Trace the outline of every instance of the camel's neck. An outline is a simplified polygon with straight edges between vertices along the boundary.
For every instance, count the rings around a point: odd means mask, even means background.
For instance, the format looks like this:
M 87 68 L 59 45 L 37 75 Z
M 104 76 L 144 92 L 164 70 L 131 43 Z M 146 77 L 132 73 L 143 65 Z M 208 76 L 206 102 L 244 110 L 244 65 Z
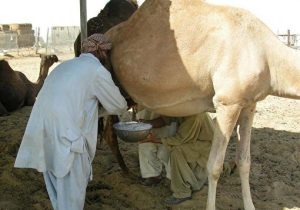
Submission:
M 46 78 L 48 74 L 49 69 L 50 67 L 46 65 L 43 65 L 41 62 L 39 76 L 37 80 L 33 85 L 33 87 L 36 97 L 42 87 Z
M 298 51 L 288 47 L 276 40 L 275 44 L 268 46 L 268 50 L 267 57 L 270 71 L 271 75 L 271 81 L 272 95 L 289 98 L 300 99 L 300 51 Z

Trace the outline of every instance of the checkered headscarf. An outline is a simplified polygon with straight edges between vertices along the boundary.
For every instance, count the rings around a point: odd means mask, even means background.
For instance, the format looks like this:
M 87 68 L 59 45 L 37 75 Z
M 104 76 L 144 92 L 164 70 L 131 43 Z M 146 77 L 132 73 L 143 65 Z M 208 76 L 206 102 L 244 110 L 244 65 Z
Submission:
M 90 36 L 84 40 L 83 39 L 81 51 L 83 53 L 99 52 L 109 50 L 111 49 L 112 45 L 109 41 L 103 34 L 97 33 Z

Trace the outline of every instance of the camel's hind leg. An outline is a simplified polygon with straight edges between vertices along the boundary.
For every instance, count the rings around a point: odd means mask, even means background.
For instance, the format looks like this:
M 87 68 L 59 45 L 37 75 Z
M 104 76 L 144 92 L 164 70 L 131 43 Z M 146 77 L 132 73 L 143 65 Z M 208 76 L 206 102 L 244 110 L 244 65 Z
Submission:
M 238 166 L 241 180 L 242 188 L 242 193 L 244 204 L 244 209 L 247 210 L 254 210 L 255 208 L 253 204 L 250 191 L 249 180 L 250 167 L 251 163 L 250 149 L 251 133 L 251 129 L 253 121 L 255 110 L 255 103 L 253 106 L 245 108 L 241 111 L 238 121 L 238 144 L 237 151 L 236 162 Z
M 206 210 L 215 210 L 215 204 L 217 183 L 223 168 L 223 166 L 226 150 L 230 137 L 235 126 L 241 110 L 243 108 L 239 105 L 226 105 L 218 104 L 216 108 L 217 119 L 217 123 L 212 144 L 212 146 L 209 157 L 207 165 L 208 177 L 209 186 L 207 203 Z

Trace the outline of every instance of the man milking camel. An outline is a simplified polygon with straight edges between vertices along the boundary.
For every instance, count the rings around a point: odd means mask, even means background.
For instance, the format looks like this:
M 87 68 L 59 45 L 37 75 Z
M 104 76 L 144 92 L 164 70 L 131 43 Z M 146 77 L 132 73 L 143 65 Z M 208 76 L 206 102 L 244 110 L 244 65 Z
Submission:
M 163 165 L 166 170 L 166 175 L 171 181 L 171 185 L 172 195 L 164 200 L 165 205 L 177 205 L 185 201 L 192 199 L 192 193 L 201 190 L 207 180 L 206 166 L 211 146 L 214 133 L 214 123 L 210 116 L 206 113 L 202 113 L 190 116 L 178 118 L 173 118 L 157 115 L 146 110 L 146 114 L 142 115 L 142 121 L 148 123 L 152 124 L 154 129 L 147 139 L 143 140 L 139 145 L 139 154 L 141 174 L 143 179 L 141 184 L 149 186 L 160 184 Z M 229 163 L 225 163 L 223 169 L 226 174 L 231 173 L 233 169 Z M 174 129 L 173 123 L 177 124 Z
M 127 110 L 127 105 L 126 101 L 113 81 L 110 72 L 103 66 L 107 60 L 107 53 L 112 48 L 111 44 L 103 34 L 93 34 L 82 42 L 82 53 L 80 57 L 69 60 L 58 65 L 50 74 L 47 78 L 44 85 L 41 90 L 33 107 L 19 151 L 15 163 L 15 167 L 22 168 L 33 168 L 43 173 L 46 186 L 52 205 L 55 210 L 83 210 L 87 185 L 92 176 L 92 168 L 91 164 L 95 155 L 97 138 L 98 114 L 98 104 L 101 104 L 108 114 L 113 115 L 117 115 L 121 114 Z

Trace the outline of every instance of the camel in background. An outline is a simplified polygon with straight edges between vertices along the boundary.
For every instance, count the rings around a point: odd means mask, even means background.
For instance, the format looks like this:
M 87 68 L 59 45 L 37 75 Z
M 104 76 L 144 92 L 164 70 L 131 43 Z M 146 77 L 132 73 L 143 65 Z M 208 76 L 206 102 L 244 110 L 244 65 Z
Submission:
M 111 28 L 124 21 L 125 21 L 137 10 L 138 6 L 136 0 L 110 0 L 100 12 L 97 16 L 92 18 L 88 20 L 87 25 L 87 36 L 89 36 L 96 33 L 101 33 L 103 34 Z M 81 51 L 81 38 L 79 33 L 74 43 L 74 48 L 75 56 L 77 57 L 80 55 Z
M 48 74 L 49 69 L 54 63 L 58 61 L 57 55 L 40 55 L 41 59 L 39 77 L 35 83 L 31 82 L 23 73 L 18 71 L 14 71 L 6 60 L 0 60 L 0 116 L 7 115 L 11 112 L 16 110 L 24 106 L 32 106 L 34 103 L 37 95 L 44 83 L 44 81 Z
M 250 142 L 251 130 L 256 104 L 270 95 L 296 99 L 300 99 L 300 53 L 286 46 L 259 20 L 249 12 L 242 9 L 225 6 L 213 5 L 200 0 L 195 1 L 175 0 L 146 0 L 140 8 L 128 21 L 124 22 L 109 30 L 106 34 L 113 45 L 111 60 L 114 72 L 121 85 L 133 99 L 137 103 L 159 114 L 171 116 L 185 116 L 215 110 L 217 118 L 215 133 L 207 166 L 209 186 L 206 210 L 215 210 L 216 188 L 223 164 L 227 146 L 234 128 L 237 124 L 238 139 L 236 162 L 238 167 L 241 180 L 243 201 L 245 210 L 254 210 L 249 183 L 250 159 Z

